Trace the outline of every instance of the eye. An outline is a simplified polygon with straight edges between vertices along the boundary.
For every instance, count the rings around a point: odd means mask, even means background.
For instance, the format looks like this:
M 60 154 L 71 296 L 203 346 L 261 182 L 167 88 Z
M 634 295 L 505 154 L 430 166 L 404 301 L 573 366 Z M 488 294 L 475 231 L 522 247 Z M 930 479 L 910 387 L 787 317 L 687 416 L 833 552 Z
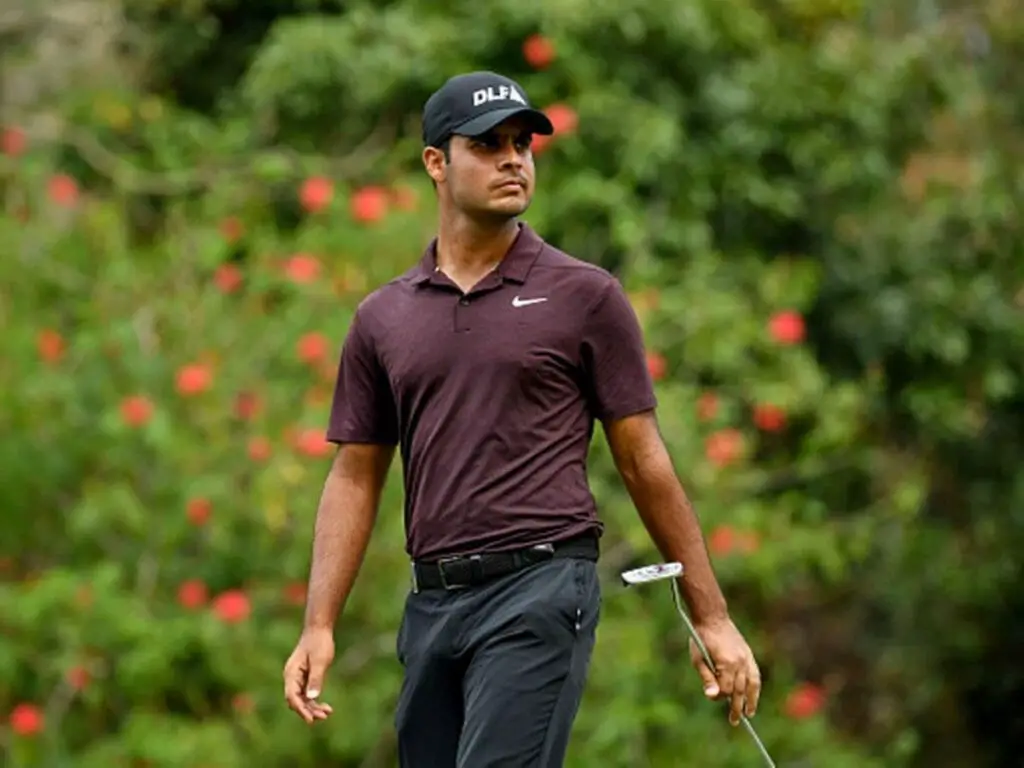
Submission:
M 479 136 L 474 139 L 473 144 L 474 146 L 481 147 L 488 149 L 496 149 L 500 147 L 501 143 L 500 137 L 495 132 L 489 132 Z
M 515 138 L 515 145 L 518 150 L 523 151 L 529 149 L 532 143 L 533 137 L 532 133 L 524 133 Z

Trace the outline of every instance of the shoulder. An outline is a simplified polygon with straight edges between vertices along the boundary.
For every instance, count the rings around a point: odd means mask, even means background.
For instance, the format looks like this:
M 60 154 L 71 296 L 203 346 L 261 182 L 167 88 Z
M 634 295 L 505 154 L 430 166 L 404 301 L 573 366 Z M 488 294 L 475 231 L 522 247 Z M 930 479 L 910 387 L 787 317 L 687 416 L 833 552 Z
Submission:
M 586 311 L 592 310 L 613 294 L 622 292 L 623 288 L 617 277 L 604 268 L 578 258 L 550 244 L 545 242 L 533 268 L 538 279 L 550 284 L 554 288 L 571 293 L 577 306 Z
M 372 336 L 391 326 L 395 321 L 405 304 L 412 288 L 412 281 L 420 271 L 414 267 L 403 274 L 393 278 L 375 289 L 361 299 L 356 308 L 353 324 L 363 333 Z

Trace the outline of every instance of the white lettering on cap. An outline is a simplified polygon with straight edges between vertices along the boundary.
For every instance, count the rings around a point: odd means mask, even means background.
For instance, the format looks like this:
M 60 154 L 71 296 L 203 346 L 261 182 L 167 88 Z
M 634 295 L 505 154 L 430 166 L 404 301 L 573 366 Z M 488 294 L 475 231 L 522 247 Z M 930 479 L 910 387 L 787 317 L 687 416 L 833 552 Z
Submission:
M 487 88 L 474 91 L 472 95 L 473 103 L 473 107 L 478 107 L 486 103 L 498 101 L 514 101 L 524 106 L 528 105 L 525 99 L 516 88 L 505 85 L 500 86 L 491 86 Z

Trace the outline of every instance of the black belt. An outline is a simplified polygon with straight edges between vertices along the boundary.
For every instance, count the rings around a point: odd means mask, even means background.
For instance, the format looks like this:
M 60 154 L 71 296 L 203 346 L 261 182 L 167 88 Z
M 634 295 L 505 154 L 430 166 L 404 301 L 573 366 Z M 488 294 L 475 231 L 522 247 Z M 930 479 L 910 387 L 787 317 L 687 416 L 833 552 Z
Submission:
M 593 535 L 588 534 L 559 542 L 555 542 L 509 552 L 487 553 L 448 557 L 432 562 L 416 561 L 412 562 L 413 580 L 413 591 L 417 592 L 424 589 L 438 589 L 453 590 L 475 586 L 551 559 L 580 558 L 597 561 L 599 553 L 598 539 Z

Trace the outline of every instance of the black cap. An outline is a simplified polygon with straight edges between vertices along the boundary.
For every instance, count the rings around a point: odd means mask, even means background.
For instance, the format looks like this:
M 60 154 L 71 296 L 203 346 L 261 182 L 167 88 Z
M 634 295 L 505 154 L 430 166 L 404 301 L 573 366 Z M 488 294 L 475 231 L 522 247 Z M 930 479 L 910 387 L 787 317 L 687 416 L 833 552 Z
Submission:
M 522 88 L 513 80 L 492 72 L 482 71 L 452 77 L 427 100 L 423 112 L 423 141 L 426 146 L 438 146 L 452 135 L 475 136 L 481 135 L 510 117 L 523 116 L 527 118 L 532 133 L 550 136 L 554 131 L 552 124 L 545 114 L 531 106 Z

